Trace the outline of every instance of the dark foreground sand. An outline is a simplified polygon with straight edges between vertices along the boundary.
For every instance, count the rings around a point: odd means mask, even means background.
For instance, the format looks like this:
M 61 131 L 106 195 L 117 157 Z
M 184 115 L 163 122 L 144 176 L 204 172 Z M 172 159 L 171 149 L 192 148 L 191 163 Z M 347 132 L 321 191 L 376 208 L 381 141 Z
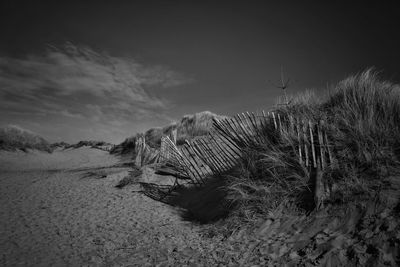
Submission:
M 119 160 L 103 151 L 87 148 L 82 148 L 48 154 L 39 152 L 21 153 L 0 152 L 0 266 L 163 266 L 186 265 L 205 252 L 203 248 L 210 249 L 210 244 L 200 236 L 198 226 L 182 221 L 177 213 L 168 206 L 154 201 L 138 193 L 132 193 L 138 189 L 135 185 L 120 190 L 113 187 L 129 172 L 127 168 L 108 168 L 101 171 L 107 177 L 87 176 L 89 170 L 96 172 L 98 166 L 111 166 Z M 203 264 L 207 264 L 207 259 L 202 259 Z

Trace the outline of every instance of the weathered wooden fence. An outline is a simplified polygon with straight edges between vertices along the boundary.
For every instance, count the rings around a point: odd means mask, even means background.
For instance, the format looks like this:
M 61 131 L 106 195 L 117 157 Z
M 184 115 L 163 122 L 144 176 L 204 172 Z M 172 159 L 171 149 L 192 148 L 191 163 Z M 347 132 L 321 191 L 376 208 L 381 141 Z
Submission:
M 281 114 L 273 112 L 268 113 L 262 112 L 262 114 L 246 113 L 238 114 L 234 117 L 220 120 L 215 119 L 210 133 L 205 136 L 194 138 L 178 148 L 174 142 L 167 136 L 162 137 L 161 146 L 160 159 L 170 161 L 182 171 L 187 176 L 193 178 L 193 182 L 201 182 L 203 178 L 209 175 L 222 173 L 230 169 L 235 166 L 242 155 L 242 150 L 249 147 L 272 142 L 265 133 L 267 131 L 275 131 L 277 135 L 291 134 L 297 136 L 297 143 L 294 144 L 295 153 L 297 154 L 299 162 L 306 167 L 317 168 L 317 164 L 322 169 L 335 164 L 331 146 L 328 139 L 326 128 L 324 121 L 320 121 L 316 123 L 309 120 L 295 119 L 292 117 L 283 117 Z
M 176 129 L 172 131 L 169 137 L 167 136 L 162 136 L 161 138 L 161 142 L 159 154 L 159 160 L 160 162 L 167 161 L 171 159 L 172 159 L 172 153 L 173 147 L 169 146 L 170 143 L 171 141 L 173 145 L 176 145 L 177 135 L 177 131 Z M 168 142 L 166 139 L 168 138 L 170 142 Z
M 162 147 L 168 149 L 170 157 L 165 159 L 174 165 L 180 176 L 190 178 L 194 183 L 199 184 L 203 183 L 204 178 L 210 175 L 219 174 L 231 169 L 236 164 L 240 154 L 224 147 L 224 143 L 220 141 L 218 136 L 211 134 L 210 135 L 188 141 L 178 148 L 169 137 L 163 137 L 162 142 Z
M 180 176 L 191 179 L 194 184 L 202 184 L 206 176 L 221 174 L 236 166 L 243 154 L 243 150 L 249 147 L 263 145 L 274 145 L 272 138 L 284 140 L 283 135 L 291 135 L 290 140 L 295 143 L 290 144 L 301 165 L 309 169 L 315 180 L 315 187 L 316 201 L 320 203 L 326 193 L 326 189 L 322 180 L 322 171 L 336 164 L 331 145 L 328 138 L 327 127 L 323 120 L 315 122 L 306 119 L 287 116 L 274 112 L 263 112 L 258 114 L 246 112 L 233 117 L 219 120 L 215 119 L 211 131 L 208 135 L 187 140 L 185 144 L 179 147 L 167 136 L 162 137 L 159 161 L 169 161 L 173 165 Z
M 135 150 L 136 154 L 135 159 L 135 164 L 137 167 L 141 167 L 148 164 L 156 162 L 160 161 L 159 160 L 160 153 L 156 150 L 147 145 L 146 143 L 144 134 L 140 134 L 136 137 L 135 146 Z

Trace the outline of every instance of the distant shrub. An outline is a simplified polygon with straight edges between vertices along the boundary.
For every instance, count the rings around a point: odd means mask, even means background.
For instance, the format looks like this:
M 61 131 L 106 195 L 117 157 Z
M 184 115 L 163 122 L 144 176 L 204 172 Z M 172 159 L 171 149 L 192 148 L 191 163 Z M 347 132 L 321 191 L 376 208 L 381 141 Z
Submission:
M 59 142 L 53 143 L 50 145 L 52 149 L 63 148 L 69 147 L 71 145 L 67 143 L 62 141 L 63 142 Z
M 88 140 L 84 140 L 86 141 L 79 141 L 78 143 L 74 144 L 72 144 L 68 145 L 68 144 L 64 147 L 65 149 L 72 148 L 79 148 L 84 146 L 88 146 L 92 148 L 97 148 L 101 149 L 103 147 L 108 146 L 112 146 L 112 144 L 104 141 Z
M 112 154 L 126 154 L 134 152 L 136 139 L 136 136 L 134 136 L 126 139 L 120 144 L 113 147 L 110 152 Z
M 20 128 L 21 127 L 11 125 L 0 129 L 0 149 L 13 151 L 17 150 L 21 150 L 26 152 L 29 149 L 35 149 L 51 153 L 53 149 L 50 145 L 45 139 L 30 131 Z

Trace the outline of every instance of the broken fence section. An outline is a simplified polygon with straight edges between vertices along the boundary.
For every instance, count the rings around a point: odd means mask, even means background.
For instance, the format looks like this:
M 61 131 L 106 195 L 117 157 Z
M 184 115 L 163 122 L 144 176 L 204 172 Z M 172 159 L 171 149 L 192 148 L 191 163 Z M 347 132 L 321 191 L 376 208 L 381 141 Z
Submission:
M 135 153 L 136 151 L 135 164 L 138 168 L 139 167 L 159 161 L 159 157 L 160 155 L 159 151 L 153 148 L 146 144 L 145 138 L 144 134 L 139 134 L 136 139 L 135 144 Z
M 195 138 L 178 147 L 174 141 L 168 136 L 162 137 L 159 159 L 160 162 L 169 162 L 174 166 L 179 176 L 189 178 L 195 184 L 200 184 L 204 182 L 204 178 L 211 175 L 220 174 L 230 170 L 237 165 L 244 149 L 262 144 L 272 145 L 276 142 L 282 142 L 284 135 L 291 135 L 290 141 L 297 140 L 291 146 L 301 165 L 309 169 L 311 173 L 316 173 L 316 194 L 317 202 L 321 202 L 326 190 L 320 174 L 324 170 L 337 164 L 333 151 L 333 147 L 329 141 L 327 127 L 324 121 L 314 122 L 310 120 L 288 116 L 275 112 L 263 113 L 241 113 L 233 117 L 219 120 L 214 119 L 212 129 L 208 135 Z

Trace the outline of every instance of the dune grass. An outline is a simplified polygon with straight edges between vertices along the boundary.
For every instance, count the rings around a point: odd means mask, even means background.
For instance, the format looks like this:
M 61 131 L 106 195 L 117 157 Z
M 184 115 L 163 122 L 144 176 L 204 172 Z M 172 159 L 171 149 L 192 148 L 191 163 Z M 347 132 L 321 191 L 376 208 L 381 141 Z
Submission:
M 288 105 L 280 105 L 275 111 L 281 114 L 314 121 L 324 120 L 328 125 L 328 135 L 334 147 L 334 153 L 337 160 L 340 164 L 327 169 L 323 174 L 323 178 L 332 190 L 328 203 L 344 204 L 351 201 L 364 200 L 376 197 L 383 201 L 388 201 L 386 195 L 381 193 L 393 187 L 393 180 L 400 181 L 400 86 L 380 80 L 374 70 L 368 70 L 360 74 L 351 77 L 339 83 L 331 94 L 320 97 L 308 92 L 292 98 Z M 278 135 L 271 129 L 264 129 L 267 145 L 261 142 L 242 148 L 244 156 L 239 168 L 233 173 L 226 175 L 227 183 L 226 189 L 227 197 L 234 205 L 233 213 L 238 218 L 251 220 L 258 216 L 265 216 L 279 206 L 286 205 L 286 212 L 304 213 L 313 209 L 312 188 L 309 171 L 298 163 L 298 157 L 292 148 L 297 141 L 297 135 L 289 130 Z
M 10 126 L 0 128 L 0 150 L 8 150 L 12 151 L 19 150 L 26 152 L 30 149 L 34 149 L 51 153 L 53 149 L 50 144 L 50 143 L 40 136 L 26 129 L 24 129 L 14 125 L 8 125 Z
M 291 126 L 276 130 L 273 123 L 258 126 L 257 131 L 262 136 L 239 144 L 242 155 L 237 166 L 223 174 L 206 177 L 204 185 L 186 185 L 177 187 L 171 194 L 167 203 L 181 208 L 182 217 L 187 220 L 203 223 L 203 234 L 216 240 L 222 240 L 234 249 L 234 254 L 239 255 L 241 264 L 257 262 L 262 266 L 398 266 L 400 262 L 399 252 L 400 168 L 400 86 L 381 80 L 372 69 L 346 79 L 338 84 L 323 97 L 307 92 L 291 98 L 288 105 L 279 105 L 273 110 L 283 118 L 293 117 L 298 121 L 325 121 L 326 131 L 335 159 L 325 169 L 304 167 L 299 161 L 297 132 Z M 317 173 L 329 190 L 322 206 L 316 205 L 315 188 Z M 225 132 L 226 136 L 232 135 L 231 141 L 235 140 L 234 133 Z
M 400 86 L 380 79 L 375 71 L 368 70 L 364 72 L 346 79 L 339 83 L 325 95 L 317 96 L 309 91 L 292 98 L 288 105 L 278 105 L 275 111 L 285 116 L 291 116 L 298 119 L 315 121 L 324 120 L 327 125 L 327 132 L 337 163 L 325 169 L 322 175 L 324 182 L 330 189 L 330 196 L 324 201 L 327 206 L 347 205 L 351 202 L 360 202 L 373 199 L 395 206 L 399 198 L 397 185 L 400 184 Z M 264 140 L 241 146 L 243 156 L 239 165 L 233 170 L 218 177 L 212 177 L 209 183 L 202 188 L 186 189 L 178 194 L 177 203 L 186 210 L 186 217 L 201 222 L 209 222 L 229 216 L 227 223 L 239 224 L 244 221 L 250 222 L 268 216 L 278 209 L 287 214 L 307 214 L 315 210 L 312 170 L 303 166 L 299 162 L 295 147 L 298 142 L 297 133 L 289 128 L 282 132 L 275 131 L 272 125 L 263 125 L 259 130 L 263 132 Z
M 152 128 L 148 130 L 144 133 L 146 142 L 151 148 L 159 148 L 161 144 L 161 136 L 170 136 L 173 130 L 177 130 L 177 145 L 181 145 L 184 144 L 185 140 L 189 140 L 193 138 L 199 136 L 207 135 L 212 127 L 212 118 L 220 118 L 225 117 L 213 113 L 208 111 L 205 111 L 190 115 L 185 115 L 181 120 L 172 123 L 164 127 L 158 127 Z M 135 153 L 135 142 L 139 134 L 128 138 L 120 144 L 114 147 L 111 151 L 111 153 L 118 154 L 124 154 Z

